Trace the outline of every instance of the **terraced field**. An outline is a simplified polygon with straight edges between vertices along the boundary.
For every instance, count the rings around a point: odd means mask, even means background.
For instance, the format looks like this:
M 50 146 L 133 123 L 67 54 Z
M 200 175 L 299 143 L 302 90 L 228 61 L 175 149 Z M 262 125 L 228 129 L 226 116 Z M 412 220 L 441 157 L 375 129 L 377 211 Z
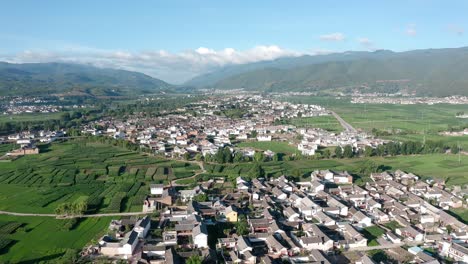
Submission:
M 20 217 L 0 215 L 0 263 L 43 263 L 60 258 L 68 250 L 79 250 L 93 239 L 98 238 L 106 229 L 111 218 L 107 217 L 97 218 L 89 218 L 81 220 L 78 223 L 72 230 L 63 230 L 60 228 L 66 220 L 58 220 L 53 218 L 43 217 Z M 60 263 L 70 263 L 72 262 L 64 261 Z
M 88 213 L 99 212 L 113 212 L 136 211 L 141 210 L 142 199 L 149 193 L 149 183 L 167 183 L 174 179 L 181 179 L 192 176 L 199 167 L 190 163 L 171 161 L 159 159 L 109 145 L 81 140 L 76 140 L 68 142 L 51 144 L 42 154 L 22 157 L 14 161 L 0 163 L 0 210 L 23 212 L 52 213 L 58 204 L 83 200 L 88 202 Z

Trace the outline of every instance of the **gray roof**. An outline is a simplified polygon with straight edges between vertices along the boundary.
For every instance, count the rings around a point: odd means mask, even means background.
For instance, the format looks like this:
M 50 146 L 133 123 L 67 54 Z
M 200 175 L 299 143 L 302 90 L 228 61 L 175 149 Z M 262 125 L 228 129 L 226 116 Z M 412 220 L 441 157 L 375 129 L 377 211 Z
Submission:
M 126 244 L 132 244 L 134 243 L 137 238 L 138 240 L 138 233 L 134 231 L 132 231 L 129 236 L 127 241 Z

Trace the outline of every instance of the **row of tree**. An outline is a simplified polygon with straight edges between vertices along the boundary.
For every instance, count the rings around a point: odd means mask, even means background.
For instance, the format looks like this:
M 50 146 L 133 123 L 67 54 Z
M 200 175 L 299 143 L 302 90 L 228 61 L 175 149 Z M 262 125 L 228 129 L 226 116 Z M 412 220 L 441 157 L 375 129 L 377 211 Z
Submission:
M 224 147 L 219 149 L 215 155 L 208 154 L 203 157 L 202 155 L 195 155 L 195 159 L 199 161 L 213 162 L 221 164 L 229 163 L 233 163 L 252 162 L 250 161 L 259 162 L 274 161 L 278 161 L 282 160 L 282 155 L 276 152 L 272 157 L 266 156 L 263 152 L 259 151 L 255 152 L 255 154 L 251 157 L 244 155 L 244 153 L 237 151 L 233 153 L 228 147 Z
M 367 146 L 363 149 L 356 149 L 349 145 L 342 147 L 335 147 L 334 157 L 338 158 L 349 158 L 365 156 L 365 157 L 380 156 L 412 155 L 417 154 L 421 154 L 444 153 L 450 149 L 452 153 L 456 154 L 462 149 L 457 145 L 449 146 L 440 141 L 428 141 L 424 143 L 415 141 L 408 141 L 404 142 L 390 142 L 380 145 L 375 148 Z M 330 158 L 332 155 L 329 149 L 325 149 L 322 153 L 324 158 Z

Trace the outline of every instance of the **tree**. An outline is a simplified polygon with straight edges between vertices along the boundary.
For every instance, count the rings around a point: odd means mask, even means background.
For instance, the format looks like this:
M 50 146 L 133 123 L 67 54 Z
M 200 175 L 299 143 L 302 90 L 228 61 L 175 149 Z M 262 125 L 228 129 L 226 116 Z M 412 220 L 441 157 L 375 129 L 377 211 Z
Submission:
M 200 256 L 198 255 L 193 255 L 189 257 L 186 262 L 188 264 L 202 264 L 202 260 Z
M 384 156 L 386 151 L 384 150 L 386 149 L 384 145 L 379 145 L 376 149 L 376 154 L 379 156 Z
M 226 162 L 223 149 L 221 148 L 220 148 L 215 155 L 215 158 L 216 162 L 222 164 Z
M 279 161 L 280 161 L 280 154 L 279 153 L 275 153 L 273 156 L 272 160 L 276 162 Z
M 55 263 L 64 263 L 62 264 L 69 263 L 78 263 L 79 257 L 79 250 L 75 249 L 66 249 L 65 252 Z
M 186 160 L 190 160 L 191 155 L 189 154 L 191 153 L 188 152 L 184 153 L 184 159 Z
M 255 152 L 254 156 L 254 160 L 257 162 L 261 162 L 264 161 L 264 156 L 263 152 Z
M 233 159 L 232 154 L 229 148 L 225 147 L 224 149 L 223 147 L 223 152 L 224 160 L 225 162 L 232 163 Z
M 235 163 L 239 163 L 244 161 L 244 156 L 242 152 L 238 151 L 237 151 L 234 156 L 233 161 Z
M 325 159 L 329 159 L 331 157 L 331 153 L 329 149 L 327 147 L 323 152 L 322 154 Z
M 208 201 L 208 196 L 204 193 L 200 193 L 202 194 L 199 194 L 193 197 L 193 200 L 199 202 L 203 202 Z
M 304 174 L 298 169 L 296 168 L 294 169 L 293 169 L 291 173 L 292 175 L 293 176 L 298 179 Z
M 249 233 L 249 226 L 246 218 L 244 215 L 240 215 L 236 224 L 236 231 L 237 235 L 241 236 L 246 235 Z
M 368 146 L 366 146 L 364 152 L 364 156 L 366 157 L 370 157 L 374 155 L 375 153 L 374 149 L 372 147 Z
M 343 152 L 343 156 L 346 158 L 352 158 L 354 155 L 353 149 L 350 145 L 346 145 Z
M 457 145 L 459 144 L 453 144 L 450 148 L 450 152 L 453 154 L 458 154 L 460 150 L 459 146 Z
M 250 138 L 256 138 L 258 134 L 256 130 L 253 130 L 250 134 Z
M 250 168 L 249 175 L 253 178 L 257 178 L 264 177 L 265 173 L 263 169 L 259 164 L 255 163 L 251 169 Z
M 336 158 L 342 158 L 343 156 L 342 150 L 341 146 L 337 146 L 335 149 L 335 154 Z
M 203 161 L 204 159 L 203 155 L 202 155 L 199 153 L 195 155 L 195 160 L 198 161 Z
M 358 167 L 358 171 L 363 174 L 369 174 L 378 172 L 382 171 L 382 166 L 380 166 L 373 161 L 372 160 L 368 160 L 362 164 Z

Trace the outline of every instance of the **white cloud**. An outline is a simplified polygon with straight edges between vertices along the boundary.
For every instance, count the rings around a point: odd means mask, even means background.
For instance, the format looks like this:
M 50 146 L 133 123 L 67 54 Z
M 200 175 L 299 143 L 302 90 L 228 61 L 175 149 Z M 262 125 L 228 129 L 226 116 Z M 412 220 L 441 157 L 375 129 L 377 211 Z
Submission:
M 414 24 L 409 24 L 406 29 L 405 33 L 409 36 L 415 36 L 417 33 L 416 29 L 416 25 Z
M 41 50 L 27 50 L 18 54 L 8 55 L 0 55 L 0 60 L 17 63 L 32 62 L 67 62 L 89 64 L 101 67 L 107 67 L 138 71 L 145 73 L 172 83 L 181 83 L 200 74 L 206 73 L 223 66 L 235 64 L 241 64 L 269 60 L 273 60 L 282 57 L 301 56 L 304 53 L 285 49 L 275 45 L 270 45 L 266 46 L 257 46 L 251 49 L 245 50 L 238 50 L 231 48 L 216 50 L 204 47 L 193 50 L 188 50 L 177 53 L 174 53 L 163 50 L 135 52 L 102 50 L 88 48 L 80 49 L 79 45 L 53 52 Z
M 343 33 L 337 32 L 336 33 L 332 33 L 319 36 L 320 40 L 327 41 L 341 41 L 345 40 L 345 35 Z
M 372 41 L 367 38 L 358 38 L 357 40 L 359 44 L 363 46 L 368 47 L 373 45 Z

